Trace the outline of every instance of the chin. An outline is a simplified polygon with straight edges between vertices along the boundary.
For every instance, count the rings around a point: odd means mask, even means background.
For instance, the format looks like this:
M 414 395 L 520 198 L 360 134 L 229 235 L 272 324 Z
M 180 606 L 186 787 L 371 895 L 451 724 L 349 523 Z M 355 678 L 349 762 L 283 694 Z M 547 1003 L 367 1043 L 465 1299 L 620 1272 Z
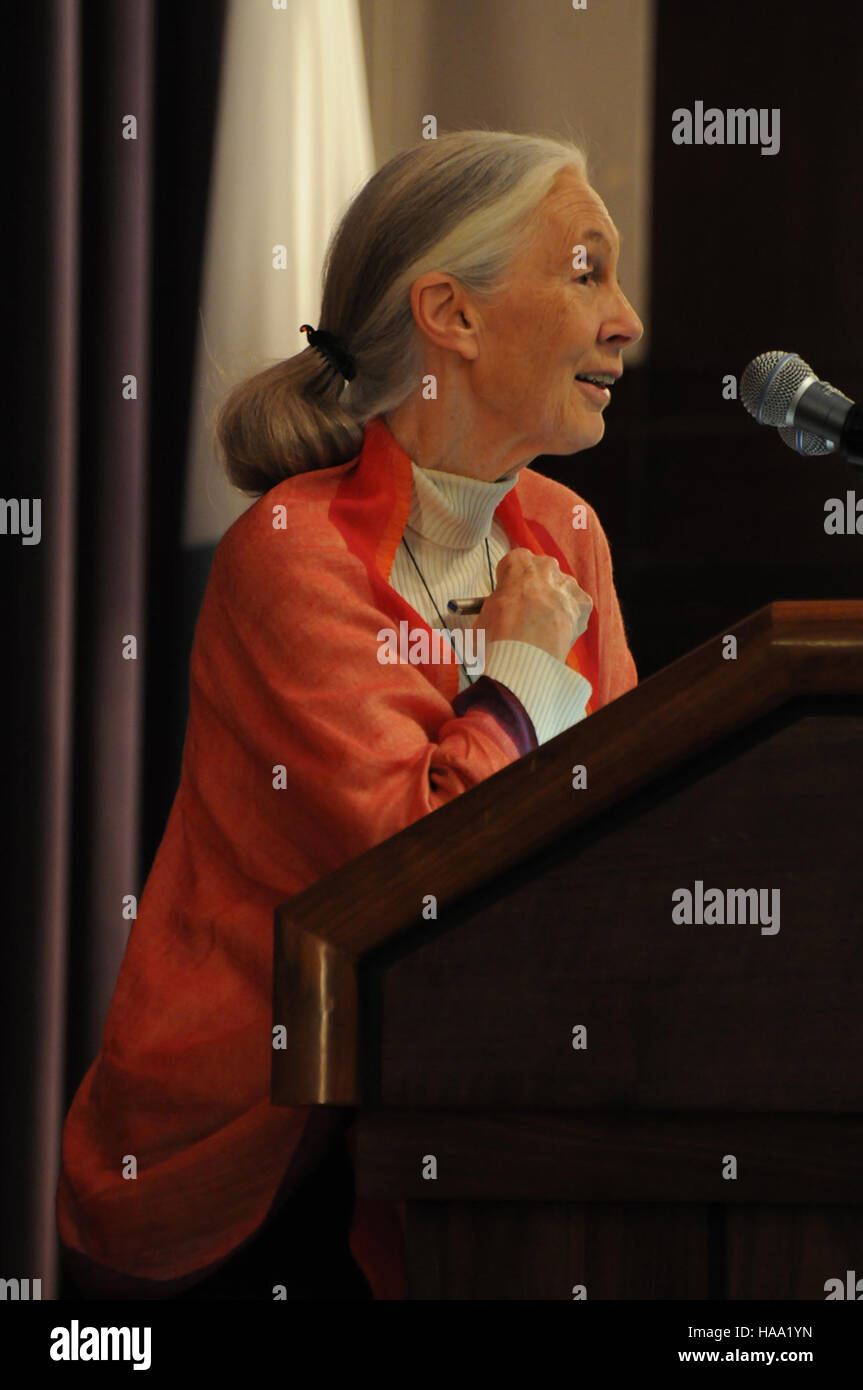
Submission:
M 601 411 L 593 411 L 588 415 L 582 414 L 570 421 L 564 419 L 538 450 L 536 455 L 570 455 L 590 448 L 602 441 L 605 433 L 605 421 Z
M 554 452 L 573 454 L 593 447 L 604 439 L 605 429 L 605 423 L 602 414 L 598 413 L 589 423 L 580 422 L 578 427 L 572 433 L 566 446 Z

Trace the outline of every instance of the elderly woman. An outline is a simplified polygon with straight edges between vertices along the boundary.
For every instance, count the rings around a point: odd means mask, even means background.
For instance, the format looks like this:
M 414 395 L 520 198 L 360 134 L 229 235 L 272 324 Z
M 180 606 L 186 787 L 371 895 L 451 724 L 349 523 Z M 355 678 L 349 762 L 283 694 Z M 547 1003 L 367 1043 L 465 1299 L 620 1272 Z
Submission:
M 574 144 L 501 132 L 452 133 L 397 155 L 365 185 L 346 212 L 327 253 L 320 323 L 301 352 L 236 387 L 223 406 L 218 433 L 233 483 L 260 498 L 229 530 L 217 550 L 196 630 L 181 782 L 133 926 L 97 1057 L 78 1090 L 64 1128 L 57 1217 L 65 1258 L 78 1290 L 93 1297 L 268 1297 L 404 1297 L 400 1210 L 353 1199 L 350 1116 L 323 1108 L 275 1108 L 269 1102 L 273 912 L 278 904 L 629 690 L 637 680 L 615 592 L 608 545 L 596 514 L 576 493 L 528 468 L 538 454 L 573 454 L 597 444 L 623 352 L 643 328 L 616 281 L 619 236 Z M 449 608 L 451 600 L 484 599 L 479 616 Z

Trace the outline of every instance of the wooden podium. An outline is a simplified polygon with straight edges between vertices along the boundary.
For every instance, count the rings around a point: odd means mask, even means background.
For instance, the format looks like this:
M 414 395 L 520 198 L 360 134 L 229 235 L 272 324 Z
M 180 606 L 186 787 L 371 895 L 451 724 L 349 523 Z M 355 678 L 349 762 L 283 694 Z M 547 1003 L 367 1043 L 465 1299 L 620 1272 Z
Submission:
M 274 1022 L 288 1028 L 288 1046 L 273 1053 L 273 1103 L 358 1107 L 357 1192 L 406 1202 L 409 1297 L 423 1299 L 826 1299 L 832 1278 L 863 1292 L 863 601 L 775 602 L 693 651 L 597 713 L 289 901 L 275 915 Z

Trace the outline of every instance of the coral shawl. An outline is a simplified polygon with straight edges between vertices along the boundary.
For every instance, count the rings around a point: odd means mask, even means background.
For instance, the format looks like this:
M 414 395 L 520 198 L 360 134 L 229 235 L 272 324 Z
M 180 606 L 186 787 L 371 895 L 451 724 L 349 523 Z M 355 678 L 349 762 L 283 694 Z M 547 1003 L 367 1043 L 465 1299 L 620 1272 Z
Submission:
M 263 496 L 231 526 L 216 550 L 196 629 L 190 667 L 190 707 L 179 788 L 133 924 L 96 1057 L 77 1091 L 64 1126 L 56 1215 L 62 1244 L 76 1276 L 97 1296 L 161 1297 L 188 1287 L 248 1240 L 327 1150 L 326 1107 L 277 1108 L 270 1103 L 273 916 L 276 905 L 519 758 L 526 751 L 514 725 L 490 704 L 458 697 L 456 665 L 380 665 L 378 631 L 407 619 L 413 628 L 427 625 L 387 581 L 409 514 L 412 472 L 408 457 L 380 418 L 367 426 L 361 455 L 347 463 L 289 477 Z M 573 491 L 526 468 L 495 511 L 512 545 L 553 556 L 594 599 L 588 627 L 567 658 L 592 684 L 588 715 L 638 682 L 613 583 L 609 546 L 595 512 Z M 403 1206 L 356 1199 L 349 1243 L 377 1298 L 404 1298 Z M 582 505 L 588 524 L 574 530 L 573 508 Z M 278 766 L 286 768 L 287 788 L 274 786 Z

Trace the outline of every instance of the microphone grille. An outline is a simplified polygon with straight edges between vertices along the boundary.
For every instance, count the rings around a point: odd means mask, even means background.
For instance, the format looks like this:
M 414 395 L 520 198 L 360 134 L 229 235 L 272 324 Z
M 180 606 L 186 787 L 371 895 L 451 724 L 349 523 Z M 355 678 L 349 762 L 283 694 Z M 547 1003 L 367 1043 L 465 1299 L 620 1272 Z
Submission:
M 826 455 L 835 452 L 834 446 L 826 440 L 814 434 L 791 426 L 779 428 L 778 433 L 785 444 L 800 454 L 806 456 Z
M 772 426 L 784 426 L 789 408 L 798 390 L 806 378 L 814 375 L 810 367 L 797 354 L 776 350 L 761 354 L 748 364 L 741 379 L 741 400 L 746 409 L 760 423 Z

